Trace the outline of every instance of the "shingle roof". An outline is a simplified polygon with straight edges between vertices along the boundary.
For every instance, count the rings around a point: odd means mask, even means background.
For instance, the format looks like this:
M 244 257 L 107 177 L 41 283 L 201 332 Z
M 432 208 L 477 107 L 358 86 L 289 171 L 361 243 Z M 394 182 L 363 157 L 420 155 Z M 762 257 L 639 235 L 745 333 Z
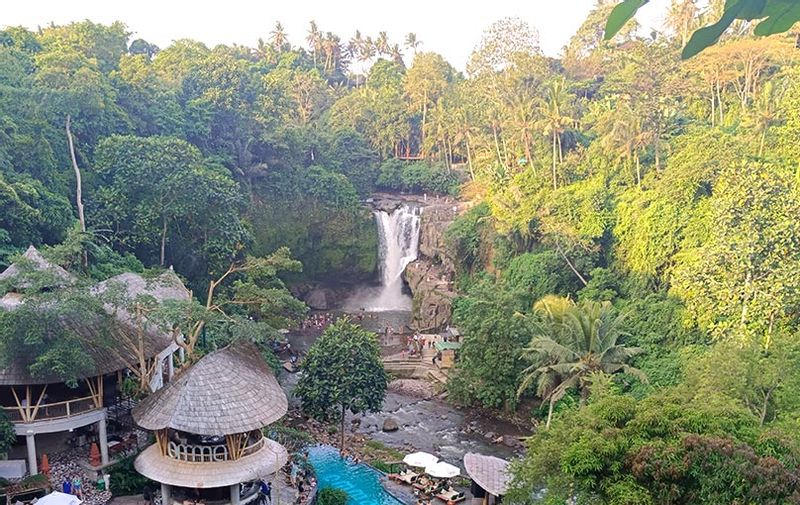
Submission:
M 510 476 L 507 468 L 508 462 L 502 459 L 491 456 L 486 456 L 474 453 L 467 453 L 464 457 L 464 462 L 465 470 L 472 480 L 489 493 L 495 496 L 502 496 L 506 494 L 510 480 Z
M 127 364 L 138 362 L 134 350 L 120 342 L 138 338 L 136 327 L 132 322 L 129 314 L 119 311 L 116 315 L 116 324 L 110 328 L 102 328 L 100 320 L 63 323 L 70 324 L 70 328 L 78 332 L 86 343 L 84 350 L 93 365 L 92 370 L 87 376 L 92 376 L 111 373 L 127 368 Z M 174 272 L 168 271 L 152 279 L 146 279 L 138 274 L 128 273 L 113 277 L 96 285 L 90 292 L 102 293 L 117 282 L 132 298 L 143 293 L 152 296 L 159 301 L 174 299 L 189 300 L 191 295 Z M 24 363 L 11 363 L 5 367 L 0 367 L 0 385 L 32 385 L 62 382 L 61 378 L 55 374 L 33 376 Z M 149 325 L 143 335 L 143 348 L 148 358 L 158 355 L 173 343 L 172 335 L 159 330 L 153 325 Z M 24 296 L 8 294 L 0 302 L 0 310 L 12 310 L 25 300 Z
M 170 428 L 199 435 L 223 435 L 239 433 L 260 429 L 278 420 L 287 413 L 288 403 L 286 396 L 256 347 L 249 343 L 237 343 L 207 355 L 181 374 L 165 387 L 145 398 L 133 411 L 134 421 L 144 429 L 155 430 Z
M 266 478 L 284 466 L 288 458 L 288 454 L 285 448 L 276 442 L 266 439 L 264 447 L 251 455 L 230 461 L 197 463 L 177 460 L 161 454 L 157 444 L 153 444 L 142 452 L 135 461 L 135 469 L 144 476 L 159 482 L 175 486 L 201 489 L 219 487 Z

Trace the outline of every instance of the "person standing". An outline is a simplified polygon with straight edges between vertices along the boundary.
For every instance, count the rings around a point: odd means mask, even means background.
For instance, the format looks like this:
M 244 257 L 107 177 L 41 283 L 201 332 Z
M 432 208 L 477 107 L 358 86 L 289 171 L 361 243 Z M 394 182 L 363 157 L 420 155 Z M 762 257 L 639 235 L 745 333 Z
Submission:
M 260 491 L 267 501 L 265 503 L 272 505 L 271 491 L 272 489 L 271 482 L 265 483 L 262 479 L 260 487 Z

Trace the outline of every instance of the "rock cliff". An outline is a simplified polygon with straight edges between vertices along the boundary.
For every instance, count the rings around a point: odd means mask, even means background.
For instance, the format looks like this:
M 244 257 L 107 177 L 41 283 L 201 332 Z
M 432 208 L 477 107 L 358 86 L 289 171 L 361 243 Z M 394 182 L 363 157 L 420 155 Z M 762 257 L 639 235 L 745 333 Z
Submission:
M 424 207 L 421 215 L 419 255 L 418 259 L 407 266 L 403 275 L 413 294 L 413 303 L 412 326 L 422 331 L 433 331 L 442 329 L 449 324 L 452 313 L 452 301 L 456 295 L 453 282 L 455 274 L 453 259 L 448 255 L 444 237 L 446 230 L 461 210 L 462 204 L 441 200 Z

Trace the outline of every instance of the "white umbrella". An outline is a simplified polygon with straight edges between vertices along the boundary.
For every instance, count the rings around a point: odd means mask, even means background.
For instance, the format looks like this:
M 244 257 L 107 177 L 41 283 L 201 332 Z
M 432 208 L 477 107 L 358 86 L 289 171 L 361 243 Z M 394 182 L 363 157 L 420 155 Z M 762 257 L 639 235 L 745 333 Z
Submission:
M 406 455 L 402 461 L 407 465 L 414 467 L 424 468 L 434 464 L 438 461 L 437 457 L 431 454 L 424 452 L 417 452 Z
M 61 492 L 53 492 L 41 498 L 37 502 L 37 504 L 48 505 L 78 505 L 83 502 L 75 496 L 70 494 L 66 494 Z
M 460 475 L 460 468 L 442 461 L 438 462 L 425 468 L 425 473 L 433 477 L 447 479 L 453 478 Z

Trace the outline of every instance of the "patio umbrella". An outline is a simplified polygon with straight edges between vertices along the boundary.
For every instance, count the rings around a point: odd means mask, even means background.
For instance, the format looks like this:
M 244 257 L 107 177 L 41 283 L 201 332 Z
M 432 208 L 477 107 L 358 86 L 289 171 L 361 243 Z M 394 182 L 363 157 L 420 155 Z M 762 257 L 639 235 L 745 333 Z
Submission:
M 438 462 L 425 468 L 425 473 L 435 478 L 449 479 L 460 475 L 460 468 L 442 461 Z
M 423 452 L 417 452 L 406 455 L 403 460 L 406 465 L 414 467 L 425 468 L 436 463 L 439 459 L 437 457 L 431 454 Z

